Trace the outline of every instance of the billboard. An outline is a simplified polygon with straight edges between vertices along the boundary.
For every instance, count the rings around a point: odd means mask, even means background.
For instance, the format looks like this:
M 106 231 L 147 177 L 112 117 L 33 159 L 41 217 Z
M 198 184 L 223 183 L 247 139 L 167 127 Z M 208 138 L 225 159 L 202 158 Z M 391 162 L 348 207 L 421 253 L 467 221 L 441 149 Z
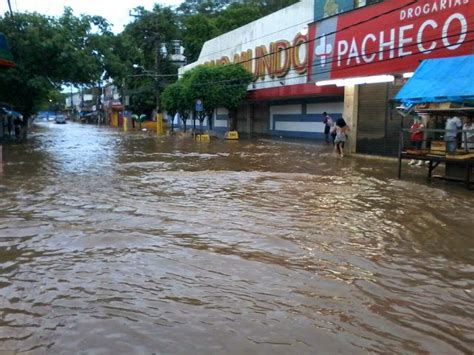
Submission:
M 353 77 L 414 71 L 421 60 L 432 58 L 464 55 L 474 53 L 474 7 L 471 0 L 421 0 L 417 1 L 402 0 L 398 1 L 388 1 L 354 10 L 349 13 L 319 21 L 310 26 L 310 41 L 311 63 L 308 69 L 309 81 L 315 81 Z
M 351 10 L 354 8 L 354 0 L 314 0 L 314 17 L 315 21 Z

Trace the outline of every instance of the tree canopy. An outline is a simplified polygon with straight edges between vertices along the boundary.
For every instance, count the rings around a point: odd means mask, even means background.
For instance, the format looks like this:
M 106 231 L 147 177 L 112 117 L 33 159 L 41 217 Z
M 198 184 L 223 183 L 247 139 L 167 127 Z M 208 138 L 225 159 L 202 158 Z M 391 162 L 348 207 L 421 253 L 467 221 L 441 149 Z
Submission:
M 204 42 L 216 36 L 234 29 L 293 3 L 298 0 L 246 0 L 237 4 L 229 0 L 186 0 L 176 8 L 155 5 L 151 11 L 140 7 L 134 10 L 135 20 L 126 26 L 121 34 L 113 34 L 106 19 L 100 16 L 84 15 L 75 15 L 71 8 L 66 7 L 61 17 L 50 17 L 35 13 L 15 13 L 13 17 L 8 14 L 0 17 L 0 32 L 5 34 L 8 39 L 16 65 L 12 68 L 0 68 L 0 102 L 7 102 L 27 116 L 47 103 L 52 91 L 61 91 L 62 85 L 83 86 L 96 86 L 101 80 L 111 77 L 118 86 L 126 85 L 132 94 L 132 107 L 150 111 L 154 106 L 157 92 L 176 80 L 177 68 L 164 53 L 171 53 L 172 40 L 182 40 L 188 62 L 194 62 L 198 57 Z M 214 89 L 210 89 L 208 102 L 211 106 L 214 99 L 210 96 Z M 132 67 L 136 63 L 139 69 Z M 153 71 L 154 75 L 145 75 Z
M 25 115 L 29 115 L 41 106 L 49 98 L 51 90 L 59 90 L 62 85 L 91 85 L 98 82 L 107 65 L 107 60 L 113 62 L 109 43 L 114 36 L 109 30 L 109 25 L 105 19 L 97 16 L 74 16 L 70 8 L 65 8 L 64 14 L 58 18 L 49 17 L 35 13 L 16 14 L 8 17 L 0 18 L 0 31 L 7 36 L 16 63 L 16 67 L 0 70 L 0 101 L 8 102 Z
M 217 66 L 201 65 L 187 72 L 182 79 L 166 88 L 163 94 L 163 104 L 166 110 L 173 115 L 177 112 L 180 113 L 190 111 L 198 99 L 203 102 L 204 109 L 204 113 L 198 116 L 202 120 L 205 116 L 212 117 L 216 108 L 223 107 L 228 109 L 231 115 L 231 120 L 233 117 L 232 113 L 239 107 L 242 100 L 246 95 L 248 86 L 252 80 L 252 74 L 239 64 L 227 64 L 229 65 Z

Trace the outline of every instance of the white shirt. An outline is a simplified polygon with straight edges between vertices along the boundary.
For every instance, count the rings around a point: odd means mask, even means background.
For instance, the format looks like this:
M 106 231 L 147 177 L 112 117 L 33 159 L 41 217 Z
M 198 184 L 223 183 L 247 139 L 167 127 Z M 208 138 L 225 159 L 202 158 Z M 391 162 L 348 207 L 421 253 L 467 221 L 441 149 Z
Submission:
M 445 131 L 446 129 L 445 137 L 449 137 L 454 138 L 458 135 L 456 130 L 461 128 L 462 126 L 462 122 L 460 118 L 456 116 L 449 118 L 446 122 Z

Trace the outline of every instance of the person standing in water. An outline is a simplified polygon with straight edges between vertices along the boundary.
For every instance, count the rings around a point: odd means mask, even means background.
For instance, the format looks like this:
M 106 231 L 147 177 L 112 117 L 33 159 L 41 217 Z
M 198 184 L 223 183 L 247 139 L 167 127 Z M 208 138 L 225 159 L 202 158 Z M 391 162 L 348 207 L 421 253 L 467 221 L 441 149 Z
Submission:
M 417 150 L 421 150 L 423 141 L 423 131 L 422 131 L 424 127 L 422 123 L 421 122 L 420 117 L 416 116 L 415 115 L 414 120 L 414 121 L 410 129 L 411 134 L 410 135 L 410 141 L 413 149 L 419 151 Z M 421 166 L 424 162 L 422 160 L 418 160 L 417 166 Z M 417 162 L 413 159 L 407 164 L 412 165 L 413 165 Z
M 326 143 L 330 143 L 330 138 L 329 140 L 331 127 L 333 124 L 333 119 L 326 113 L 328 112 L 323 112 L 323 114 L 322 114 L 324 118 L 323 117 L 324 129 L 325 139 Z
M 344 119 L 344 118 L 340 117 L 336 122 L 336 126 L 335 129 L 336 135 L 334 141 L 335 148 L 335 153 L 341 158 L 343 158 L 344 154 L 344 147 L 345 143 L 347 140 L 347 132 L 349 128 Z

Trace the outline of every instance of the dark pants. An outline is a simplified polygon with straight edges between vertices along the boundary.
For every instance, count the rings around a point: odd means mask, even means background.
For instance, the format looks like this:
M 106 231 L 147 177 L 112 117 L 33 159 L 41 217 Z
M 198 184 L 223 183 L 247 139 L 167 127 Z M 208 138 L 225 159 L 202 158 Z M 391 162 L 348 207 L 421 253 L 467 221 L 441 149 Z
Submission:
M 326 125 L 324 130 L 325 138 L 326 142 L 329 143 L 329 138 L 330 126 Z

